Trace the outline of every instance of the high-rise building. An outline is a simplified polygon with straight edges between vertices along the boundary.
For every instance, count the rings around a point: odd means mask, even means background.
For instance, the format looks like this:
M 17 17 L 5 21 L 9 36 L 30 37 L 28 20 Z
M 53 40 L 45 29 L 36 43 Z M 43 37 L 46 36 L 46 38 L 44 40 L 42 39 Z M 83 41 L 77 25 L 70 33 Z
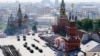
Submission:
M 55 0 L 55 4 L 54 5 L 56 9 L 59 9 L 59 0 Z
M 14 1 L 18 4 L 19 2 L 19 0 Z
M 96 18 L 95 19 L 99 18 L 99 11 L 98 13 L 99 10 L 97 6 L 82 6 L 81 9 L 83 13 L 81 13 L 84 18 L 88 18 L 92 19 Z
M 51 3 L 51 1 L 49 0 L 42 0 L 42 3 Z
M 50 5 L 51 7 L 52 2 L 49 0 L 42 0 L 41 3 L 41 5 L 46 6 Z

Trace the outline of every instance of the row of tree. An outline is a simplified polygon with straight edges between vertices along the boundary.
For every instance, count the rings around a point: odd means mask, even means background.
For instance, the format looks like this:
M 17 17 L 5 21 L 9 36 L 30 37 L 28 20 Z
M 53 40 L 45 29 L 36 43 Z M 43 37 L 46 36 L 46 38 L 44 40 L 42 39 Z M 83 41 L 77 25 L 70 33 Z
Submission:
M 90 31 L 94 30 L 95 27 L 96 30 L 100 30 L 100 19 L 98 19 L 94 20 L 86 18 L 87 19 L 84 19 L 80 21 L 78 21 L 80 20 L 76 21 L 76 25 L 78 29 L 81 29 L 86 31 Z M 33 23 L 30 24 L 30 25 L 32 28 L 32 30 L 37 31 L 37 26 L 36 28 L 37 24 L 36 22 Z M 62 34 L 64 34 L 63 32 Z
M 80 21 L 76 21 L 76 25 L 78 29 L 82 29 L 86 31 L 90 31 L 94 29 L 95 28 L 97 29 L 95 30 L 100 30 L 100 19 L 93 20 L 91 19 L 85 18 L 87 19 L 84 19 Z

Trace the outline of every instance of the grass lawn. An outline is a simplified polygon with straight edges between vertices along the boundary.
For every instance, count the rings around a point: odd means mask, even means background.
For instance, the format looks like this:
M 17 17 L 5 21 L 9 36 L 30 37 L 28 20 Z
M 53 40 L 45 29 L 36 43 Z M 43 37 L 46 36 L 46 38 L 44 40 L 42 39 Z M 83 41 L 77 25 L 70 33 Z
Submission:
M 6 28 L 6 24 L 2 23 L 0 23 L 0 29 L 5 29 Z

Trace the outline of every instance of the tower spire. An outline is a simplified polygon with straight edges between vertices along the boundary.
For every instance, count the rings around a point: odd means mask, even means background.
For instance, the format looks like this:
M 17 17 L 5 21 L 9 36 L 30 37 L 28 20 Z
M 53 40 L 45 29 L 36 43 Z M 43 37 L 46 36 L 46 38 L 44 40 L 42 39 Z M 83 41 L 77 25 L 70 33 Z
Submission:
M 60 10 L 60 17 L 62 18 L 66 17 L 66 12 L 64 0 L 62 0 Z
M 62 0 L 62 5 L 64 2 L 64 0 Z
M 73 2 L 71 5 L 71 9 L 73 10 L 74 6 Z
M 17 25 L 21 26 L 23 19 L 21 8 L 21 7 L 20 3 L 19 6 L 17 16 L 19 24 Z
M 21 9 L 21 5 L 19 3 L 19 6 L 18 13 L 22 13 Z
M 75 15 L 73 10 L 74 8 L 74 4 L 72 2 L 71 7 L 70 18 L 69 17 L 70 21 L 71 22 L 75 22 Z
M 22 19 L 22 15 L 21 6 L 19 3 L 18 14 L 17 12 L 18 19 Z

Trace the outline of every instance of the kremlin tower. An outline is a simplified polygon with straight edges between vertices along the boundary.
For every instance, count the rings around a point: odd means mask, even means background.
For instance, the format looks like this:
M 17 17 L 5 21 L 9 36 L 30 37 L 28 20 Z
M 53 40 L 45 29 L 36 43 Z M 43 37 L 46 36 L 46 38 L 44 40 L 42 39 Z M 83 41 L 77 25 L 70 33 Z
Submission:
M 60 15 L 58 17 L 57 21 L 57 25 L 53 25 L 53 28 L 52 26 L 54 33 L 58 34 L 63 35 L 65 36 L 67 32 L 66 33 L 66 28 L 68 25 L 68 18 L 66 14 L 66 12 L 64 0 L 62 0 L 60 7 Z
M 78 33 L 78 31 L 75 23 L 75 20 L 77 17 L 76 17 L 73 9 L 74 8 L 74 4 L 71 5 L 72 8 L 71 8 L 71 12 L 69 13 L 69 16 L 66 15 L 65 3 L 64 3 L 64 0 L 62 0 L 62 2 L 61 2 L 61 7 L 60 7 L 60 15 L 58 16 L 58 19 L 57 19 L 57 25 L 54 25 L 52 26 L 52 29 L 55 34 L 58 34 L 65 37 L 64 38 L 62 37 L 61 39 L 64 39 L 66 41 L 67 45 L 66 45 L 67 49 L 65 49 L 69 51 L 69 50 L 77 49 L 77 48 L 80 48 L 80 38 Z M 69 17 L 69 18 L 68 18 Z
M 73 9 L 74 7 L 74 3 L 73 5 L 72 3 L 71 8 L 72 6 L 71 11 L 69 15 L 69 26 L 65 28 L 68 29 L 65 31 L 69 31 L 68 32 L 67 36 L 68 35 L 72 38 L 76 38 L 77 34 L 76 35 L 77 31 L 77 28 L 75 23 L 76 15 L 75 17 Z

